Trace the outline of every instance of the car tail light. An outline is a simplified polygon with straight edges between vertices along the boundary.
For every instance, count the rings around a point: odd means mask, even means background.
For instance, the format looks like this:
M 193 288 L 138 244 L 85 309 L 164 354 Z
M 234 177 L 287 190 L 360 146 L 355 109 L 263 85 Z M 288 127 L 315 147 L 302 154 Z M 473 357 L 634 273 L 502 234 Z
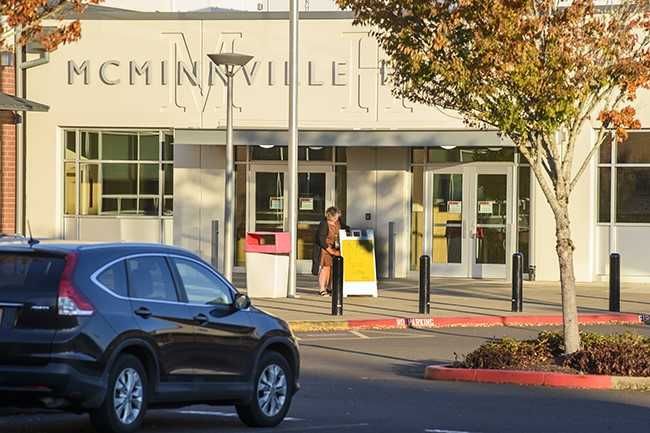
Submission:
M 87 298 L 80 293 L 73 283 L 72 277 L 77 261 L 77 254 L 68 254 L 65 258 L 65 265 L 58 288 L 58 314 L 62 316 L 88 316 L 94 314 L 94 308 Z

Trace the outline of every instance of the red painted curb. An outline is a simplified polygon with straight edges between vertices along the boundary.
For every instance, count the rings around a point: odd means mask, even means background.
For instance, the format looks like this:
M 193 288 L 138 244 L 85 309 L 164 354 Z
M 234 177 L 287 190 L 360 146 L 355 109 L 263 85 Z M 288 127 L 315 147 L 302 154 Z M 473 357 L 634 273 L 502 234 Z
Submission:
M 452 368 L 444 366 L 426 366 L 424 377 L 429 380 L 458 381 L 486 383 L 543 386 L 562 388 L 597 389 L 615 389 L 612 376 L 590 375 L 578 375 L 562 373 L 509 370 L 479 369 L 464 369 Z
M 407 328 L 407 320 L 402 318 L 381 318 L 379 319 L 368 319 L 348 320 L 347 323 L 349 329 L 400 329 Z
M 373 319 L 358 319 L 342 321 L 317 321 L 320 327 L 327 331 L 328 322 L 332 324 L 332 329 L 339 330 L 343 327 L 349 329 L 389 329 L 422 328 L 474 327 L 517 326 L 555 326 L 563 324 L 561 315 L 517 315 L 515 316 L 462 316 L 440 317 L 381 317 Z M 581 325 L 607 324 L 637 324 L 642 323 L 640 315 L 625 313 L 599 313 L 597 314 L 580 314 L 578 319 Z M 305 321 L 294 322 L 296 332 L 300 332 L 300 325 Z
M 434 320 L 435 327 L 481 327 L 500 326 L 504 326 L 507 318 L 503 316 L 462 316 L 460 317 L 436 317 Z

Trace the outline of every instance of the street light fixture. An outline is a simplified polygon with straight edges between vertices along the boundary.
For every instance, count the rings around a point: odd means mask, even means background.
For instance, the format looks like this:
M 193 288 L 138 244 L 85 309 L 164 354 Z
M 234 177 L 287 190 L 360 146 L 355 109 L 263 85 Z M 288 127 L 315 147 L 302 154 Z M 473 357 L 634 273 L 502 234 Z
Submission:
M 235 216 L 234 209 L 235 205 L 234 198 L 234 156 L 233 133 L 233 78 L 241 68 L 253 59 L 253 56 L 236 53 L 221 53 L 219 54 L 208 54 L 208 58 L 217 66 L 224 66 L 227 80 L 227 102 L 226 125 L 227 129 L 226 142 L 226 160 L 225 193 L 224 232 L 224 258 L 223 273 L 226 279 L 232 282 L 232 277 L 234 258 L 234 228 L 235 224 L 234 217 Z

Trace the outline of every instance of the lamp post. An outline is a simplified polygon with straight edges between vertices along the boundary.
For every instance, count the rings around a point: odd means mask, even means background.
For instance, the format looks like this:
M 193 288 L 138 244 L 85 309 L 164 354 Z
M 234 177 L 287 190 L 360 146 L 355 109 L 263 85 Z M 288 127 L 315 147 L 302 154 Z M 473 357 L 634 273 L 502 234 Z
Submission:
M 226 141 L 226 162 L 225 185 L 224 224 L 224 257 L 223 274 L 228 281 L 232 281 L 232 277 L 234 258 L 234 229 L 235 223 L 234 218 L 235 214 L 234 209 L 235 205 L 234 198 L 234 155 L 233 132 L 233 79 L 237 72 L 251 60 L 253 56 L 235 53 L 222 53 L 220 54 L 208 54 L 208 58 L 217 66 L 224 66 L 227 80 L 227 100 L 226 123 L 227 130 Z
M 299 13 L 298 0 L 290 0 L 290 19 L 289 62 L 290 81 L 289 96 L 289 144 L 288 148 L 289 200 L 288 217 L 291 243 L 287 297 L 296 297 L 297 226 L 298 220 L 298 126 L 298 79 L 299 69 L 298 65 L 299 57 L 298 49 L 299 35 Z

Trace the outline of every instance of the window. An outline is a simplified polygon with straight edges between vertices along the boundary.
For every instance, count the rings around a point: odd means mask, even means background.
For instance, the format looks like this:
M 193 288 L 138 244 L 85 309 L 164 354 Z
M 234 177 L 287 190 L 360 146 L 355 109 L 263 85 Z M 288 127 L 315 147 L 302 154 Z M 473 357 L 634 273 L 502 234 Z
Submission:
M 93 160 L 99 159 L 99 134 L 96 132 L 81 132 L 81 153 L 82 159 L 86 159 Z
M 204 267 L 192 261 L 181 259 L 173 259 L 187 296 L 189 302 L 197 304 L 206 304 L 229 305 L 233 302 L 231 289 L 225 283 Z
M 99 283 L 109 290 L 116 294 L 124 297 L 128 296 L 126 272 L 125 269 L 125 263 L 122 261 L 114 264 L 102 272 L 97 279 Z
M 524 261 L 523 266 L 524 272 L 529 270 L 530 233 L 530 215 L 531 209 L 530 202 L 531 172 L 529 166 L 520 165 L 518 169 L 518 210 L 517 214 L 518 244 L 518 251 L 524 254 Z
M 162 131 L 107 131 L 67 130 L 64 133 L 65 149 L 65 215 L 159 216 L 173 216 L 173 135 Z
M 251 146 L 251 160 L 270 161 L 284 161 L 288 160 L 288 148 L 285 146 Z M 298 159 L 302 161 L 323 161 L 330 162 L 333 157 L 332 147 L 311 146 L 307 147 L 301 146 L 298 150 Z
M 455 148 L 447 150 L 440 147 L 436 147 L 428 149 L 428 162 L 433 163 L 460 162 L 495 162 L 499 161 L 508 162 L 514 161 L 514 148 L 510 147 L 503 148 L 499 147 L 461 148 Z
M 599 222 L 604 223 L 610 223 L 610 215 L 611 207 L 610 209 L 611 191 L 611 167 L 599 167 Z
M 650 167 L 617 167 L 616 171 L 617 177 L 616 222 L 627 223 L 650 223 Z
M 411 169 L 411 209 L 410 256 L 410 269 L 414 271 L 419 269 L 419 257 L 423 254 L 424 226 L 425 222 L 424 217 L 424 179 L 425 167 L 413 165 Z M 416 149 L 413 150 L 413 161 L 422 160 L 423 152 L 417 153 Z
M 0 256 L 0 291 L 3 301 L 15 301 L 19 302 L 40 300 L 55 296 L 66 261 L 61 257 L 44 255 L 3 253 Z
M 608 224 L 624 223 L 637 224 L 645 224 L 650 223 L 650 192 L 648 188 L 650 184 L 650 131 L 632 131 L 626 140 L 622 142 L 609 138 L 601 145 L 598 172 L 599 197 L 598 222 Z M 614 215 L 610 214 L 612 204 L 615 211 Z
M 130 295 L 134 298 L 153 300 L 178 302 L 178 298 L 174 283 L 168 266 L 165 258 L 158 256 L 145 256 L 127 260 L 127 269 Z

